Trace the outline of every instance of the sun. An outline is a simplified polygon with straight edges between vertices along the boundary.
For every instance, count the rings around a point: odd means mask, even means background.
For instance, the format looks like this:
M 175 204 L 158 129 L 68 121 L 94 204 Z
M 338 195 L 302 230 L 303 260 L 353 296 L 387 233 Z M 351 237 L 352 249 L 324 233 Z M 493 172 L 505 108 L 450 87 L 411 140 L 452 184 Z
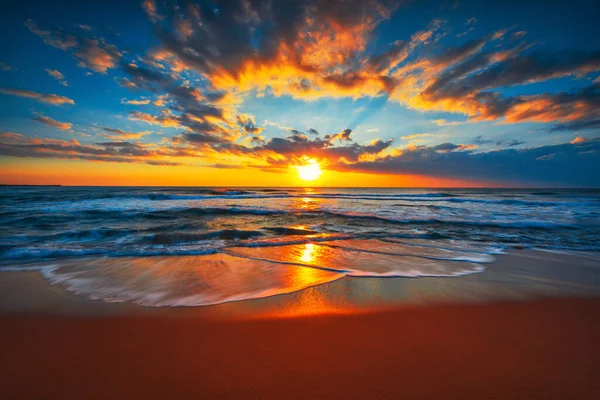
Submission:
M 319 165 L 315 159 L 307 160 L 305 165 L 300 166 L 296 166 L 297 171 L 300 179 L 307 181 L 312 181 L 317 179 L 321 176 L 323 172 L 321 170 Z

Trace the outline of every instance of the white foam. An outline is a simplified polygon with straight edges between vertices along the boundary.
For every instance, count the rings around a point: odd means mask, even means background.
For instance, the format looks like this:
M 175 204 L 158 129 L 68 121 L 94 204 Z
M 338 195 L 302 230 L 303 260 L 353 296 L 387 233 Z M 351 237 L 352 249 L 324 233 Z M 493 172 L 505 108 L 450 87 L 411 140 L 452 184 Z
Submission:
M 323 243 L 330 246 L 344 248 L 351 250 L 356 250 L 392 254 L 402 256 L 412 256 L 432 259 L 473 262 L 478 263 L 489 263 L 495 260 L 493 256 L 484 252 L 480 253 L 463 251 L 455 249 L 451 249 L 429 246 L 406 245 L 402 243 L 388 242 L 372 239 L 362 240 L 340 240 L 330 243 Z
M 351 250 L 347 248 L 335 247 L 336 241 L 329 245 L 309 243 L 304 244 L 276 247 L 259 247 L 255 248 L 239 247 L 230 248 L 226 250 L 233 255 L 285 263 L 303 265 L 335 271 L 343 272 L 351 276 L 394 277 L 445 277 L 460 276 L 483 271 L 484 267 L 476 263 L 436 259 L 406 255 L 400 255 Z
M 108 302 L 131 302 L 145 306 L 198 306 L 265 297 L 298 291 L 308 287 L 330 282 L 343 277 L 343 273 L 322 270 L 294 265 L 283 265 L 270 262 L 253 260 L 222 254 L 199 256 L 157 257 L 135 258 L 129 257 L 70 260 L 59 264 L 55 267 L 42 270 L 42 274 L 52 283 L 60 285 L 73 292 Z

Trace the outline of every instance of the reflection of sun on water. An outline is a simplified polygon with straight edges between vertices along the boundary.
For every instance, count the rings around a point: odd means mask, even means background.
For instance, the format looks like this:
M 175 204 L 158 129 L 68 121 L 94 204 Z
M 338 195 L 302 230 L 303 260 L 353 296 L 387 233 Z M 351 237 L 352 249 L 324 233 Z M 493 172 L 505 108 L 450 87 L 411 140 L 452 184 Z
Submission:
M 320 206 L 320 202 L 318 198 L 303 197 L 300 197 L 293 199 L 292 206 L 296 209 L 302 210 L 305 211 L 309 211 L 318 209 Z
M 327 283 L 342 278 L 342 273 L 332 278 L 330 273 L 317 268 L 305 267 L 295 269 L 289 283 L 292 286 L 317 285 L 302 290 L 293 294 L 294 299 L 283 306 L 285 307 L 264 314 L 263 317 L 278 318 L 328 314 L 342 314 L 356 312 L 352 306 L 348 304 L 346 299 L 333 294 L 325 285 L 319 285 L 322 283 Z M 311 243 L 306 243 L 303 247 L 299 246 L 296 250 L 288 254 L 290 262 L 317 265 L 321 265 L 324 260 L 327 256 L 327 252 L 323 252 L 322 247 Z
M 306 244 L 304 249 L 302 252 L 302 254 L 299 259 L 303 262 L 305 263 L 309 263 L 313 261 L 314 257 L 314 250 L 315 252 L 314 245 L 311 243 L 307 243 L 309 244 Z

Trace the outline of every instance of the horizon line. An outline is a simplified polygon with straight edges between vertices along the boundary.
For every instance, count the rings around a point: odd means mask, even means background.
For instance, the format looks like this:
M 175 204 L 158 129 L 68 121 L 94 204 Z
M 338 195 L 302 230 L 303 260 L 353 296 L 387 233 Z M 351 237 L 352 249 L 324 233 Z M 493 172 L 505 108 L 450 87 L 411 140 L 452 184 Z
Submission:
M 284 188 L 325 189 L 428 189 L 432 190 L 445 189 L 519 189 L 523 190 L 532 189 L 575 190 L 600 190 L 600 187 L 585 187 L 579 186 L 575 187 L 553 186 L 309 186 L 305 185 L 301 186 L 283 186 L 273 185 L 269 186 L 255 185 L 90 185 L 46 184 L 0 184 L 0 187 L 69 187 L 92 188 L 189 188 Z

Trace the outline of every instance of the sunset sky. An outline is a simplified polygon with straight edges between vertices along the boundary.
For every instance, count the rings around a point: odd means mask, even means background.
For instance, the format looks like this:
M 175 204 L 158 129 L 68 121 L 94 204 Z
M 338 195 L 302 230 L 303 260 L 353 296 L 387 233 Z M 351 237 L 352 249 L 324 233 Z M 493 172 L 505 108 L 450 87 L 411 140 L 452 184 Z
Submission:
M 341 0 L 135 1 L 24 1 L 4 1 L 0 18 L 0 184 L 306 186 L 297 167 L 318 163 L 322 172 L 310 186 L 523 186 L 600 187 L 600 11 L 596 1 L 345 1 Z

